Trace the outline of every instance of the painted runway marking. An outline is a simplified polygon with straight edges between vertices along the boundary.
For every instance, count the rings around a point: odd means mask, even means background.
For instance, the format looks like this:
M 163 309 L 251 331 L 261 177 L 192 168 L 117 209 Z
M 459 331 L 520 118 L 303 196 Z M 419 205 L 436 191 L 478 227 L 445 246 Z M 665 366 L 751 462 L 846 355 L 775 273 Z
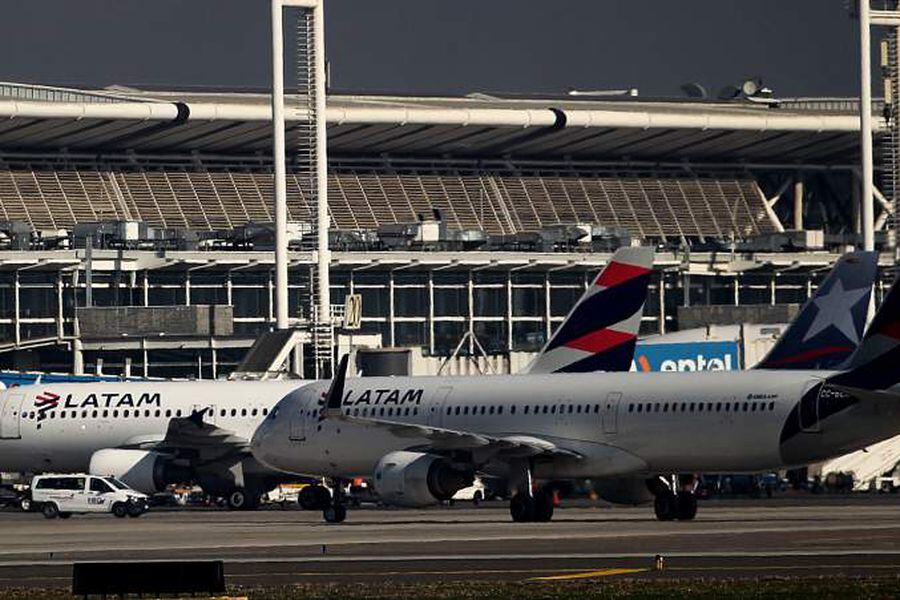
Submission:
M 646 568 L 609 568 L 591 571 L 529 578 L 528 581 L 557 581 L 595 578 L 612 576 L 617 575 L 640 573 L 650 571 Z

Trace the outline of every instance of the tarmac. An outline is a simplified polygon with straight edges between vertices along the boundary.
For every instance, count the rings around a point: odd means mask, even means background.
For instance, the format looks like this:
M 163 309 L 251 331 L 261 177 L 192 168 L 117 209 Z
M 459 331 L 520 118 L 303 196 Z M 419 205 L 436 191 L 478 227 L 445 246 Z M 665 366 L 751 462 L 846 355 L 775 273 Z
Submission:
M 231 512 L 215 509 L 155 510 L 139 518 L 117 519 L 109 515 L 76 515 L 68 520 L 46 520 L 38 513 L 0 512 L 0 587 L 68 587 L 73 563 L 81 561 L 224 560 L 227 581 L 246 586 L 318 582 L 429 582 L 458 580 L 551 581 L 624 577 L 735 578 L 812 575 L 896 575 L 900 570 L 900 496 L 840 496 L 805 500 L 702 501 L 696 520 L 689 522 L 657 522 L 648 507 L 627 508 L 585 504 L 557 510 L 551 523 L 511 523 L 505 504 L 412 510 L 352 509 L 344 524 L 325 524 L 318 512 L 272 508 L 251 512 Z M 662 557 L 662 569 L 657 569 L 657 556 Z

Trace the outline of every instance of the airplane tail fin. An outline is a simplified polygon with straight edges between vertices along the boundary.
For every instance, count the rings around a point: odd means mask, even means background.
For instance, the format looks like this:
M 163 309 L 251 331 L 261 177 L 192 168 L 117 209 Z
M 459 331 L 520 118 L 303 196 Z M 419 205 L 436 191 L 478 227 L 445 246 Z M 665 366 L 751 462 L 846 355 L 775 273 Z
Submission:
M 564 321 L 556 330 L 527 371 L 534 373 L 613 371 L 629 371 L 632 361 L 653 264 L 653 249 L 648 247 L 626 247 L 618 250 L 569 313 Z
M 865 327 L 872 286 L 877 275 L 877 252 L 858 251 L 846 254 L 840 258 L 813 297 L 808 300 L 775 345 L 755 369 L 799 370 L 810 369 L 834 369 L 845 363 L 857 348 Z
M 858 348 L 850 358 L 844 371 L 829 378 L 829 383 L 864 390 L 886 390 L 900 383 L 900 306 L 900 277 L 894 282 L 883 300 Z

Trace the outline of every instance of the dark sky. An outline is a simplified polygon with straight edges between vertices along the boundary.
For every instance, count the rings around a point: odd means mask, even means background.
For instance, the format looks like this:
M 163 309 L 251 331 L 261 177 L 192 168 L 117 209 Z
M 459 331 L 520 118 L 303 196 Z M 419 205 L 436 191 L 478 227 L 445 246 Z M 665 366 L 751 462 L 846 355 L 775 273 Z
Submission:
M 345 90 L 466 93 L 471 91 L 554 93 L 570 88 L 591 89 L 638 87 L 643 95 L 677 95 L 682 82 L 697 81 L 713 90 L 757 74 L 780 96 L 813 95 L 855 95 L 858 59 L 856 22 L 849 18 L 844 0 L 557 0 L 550 2 L 519 0 L 326 0 L 327 43 L 334 88 Z M 0 79 L 91 86 L 114 84 L 165 86 L 263 87 L 269 82 L 269 0 L 1 0 L 0 35 Z

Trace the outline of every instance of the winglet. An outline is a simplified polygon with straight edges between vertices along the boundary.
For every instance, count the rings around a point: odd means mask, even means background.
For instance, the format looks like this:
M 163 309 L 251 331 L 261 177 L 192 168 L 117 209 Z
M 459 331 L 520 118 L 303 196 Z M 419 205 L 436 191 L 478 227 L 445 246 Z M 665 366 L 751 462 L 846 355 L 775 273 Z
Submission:
M 198 410 L 194 410 L 188 418 L 188 420 L 198 428 L 202 428 L 204 424 L 204 417 L 211 408 L 207 406 L 202 409 Z
M 325 417 L 339 417 L 343 416 L 341 405 L 344 395 L 345 382 L 348 366 L 349 354 L 344 354 L 341 358 L 337 370 L 327 393 L 325 400 L 325 407 L 323 412 Z

